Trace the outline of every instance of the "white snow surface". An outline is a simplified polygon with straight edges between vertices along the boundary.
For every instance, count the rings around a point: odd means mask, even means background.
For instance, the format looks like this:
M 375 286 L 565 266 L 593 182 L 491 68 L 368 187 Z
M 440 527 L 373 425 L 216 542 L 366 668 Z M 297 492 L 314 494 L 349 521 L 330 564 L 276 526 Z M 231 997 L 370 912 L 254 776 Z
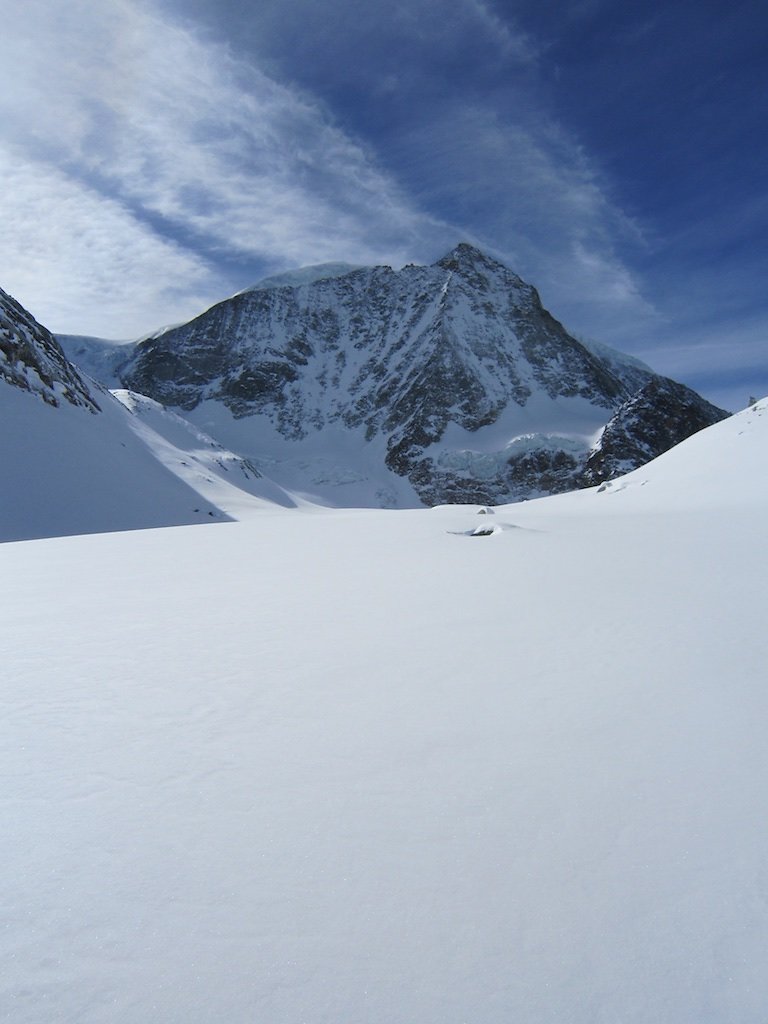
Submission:
M 71 335 L 57 335 L 56 339 L 61 346 L 68 360 L 76 365 L 78 370 L 87 374 L 106 387 L 111 388 L 121 386 L 117 371 L 119 367 L 129 357 L 135 342 L 116 341 L 89 336 Z
M 352 264 L 341 262 L 326 262 L 280 272 L 262 279 L 255 284 L 243 290 L 240 294 L 252 291 L 265 290 L 277 287 L 298 287 L 319 281 L 332 279 L 345 276 L 350 273 L 363 268 L 362 265 Z
M 403 511 L 252 508 L 240 523 L 49 539 L 0 545 L 4 714 L 0 731 L 2 773 L 0 1008 L 13 1024 L 162 1022 L 432 1024 L 764 1024 L 768 995 L 768 842 L 766 749 L 768 400 L 696 436 L 612 487 L 486 510 L 465 506 Z
M 389 470 L 385 464 L 387 438 L 383 435 L 366 442 L 363 427 L 355 430 L 337 423 L 329 423 L 300 441 L 291 441 L 282 436 L 269 417 L 237 417 L 221 402 L 209 400 L 201 403 L 187 414 L 190 423 L 219 439 L 231 450 L 243 453 L 264 476 L 278 482 L 280 487 L 310 503 L 329 506 L 399 508 L 420 506 L 421 502 L 409 481 Z
M 248 463 L 152 400 L 123 391 L 115 393 L 120 400 L 92 383 L 92 391 L 101 409 L 98 415 L 64 401 L 55 409 L 33 394 L 1 382 L 0 397 L 0 542 L 48 537 L 217 522 L 239 518 L 255 508 L 277 504 L 295 507 L 296 503 L 288 493 L 262 477 Z

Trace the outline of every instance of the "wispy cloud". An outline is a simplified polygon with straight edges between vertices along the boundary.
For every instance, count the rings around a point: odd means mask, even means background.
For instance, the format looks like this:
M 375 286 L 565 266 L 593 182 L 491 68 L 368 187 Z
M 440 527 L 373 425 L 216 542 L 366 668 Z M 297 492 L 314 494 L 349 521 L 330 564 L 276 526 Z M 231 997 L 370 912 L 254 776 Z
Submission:
M 0 148 L 0 219 L 3 243 L 0 247 L 0 278 L 8 290 L 24 303 L 41 322 L 62 333 L 82 333 L 131 339 L 150 327 L 193 316 L 222 293 L 226 283 L 206 261 L 143 226 L 125 207 L 50 167 L 9 148 Z
M 13 30 L 0 36 L 0 122 L 6 143 L 3 206 L 8 223 L 0 266 L 0 281 L 57 330 L 132 335 L 193 312 L 248 281 L 226 282 L 222 266 L 239 262 L 266 270 L 329 260 L 393 263 L 433 258 L 462 236 L 493 248 L 538 285 L 553 309 L 576 327 L 601 334 L 601 326 L 653 315 L 619 249 L 639 233 L 610 199 L 599 173 L 575 141 L 544 114 L 525 78 L 538 58 L 535 44 L 487 0 L 419 0 L 417 6 L 398 4 L 391 25 L 439 24 L 443 61 L 466 70 L 479 55 L 524 69 L 515 90 L 467 98 L 463 81 L 426 89 L 432 38 L 409 37 L 410 74 L 382 91 L 375 67 L 356 70 L 370 79 L 370 97 L 391 93 L 398 137 L 344 130 L 319 98 L 284 75 L 280 82 L 235 51 L 147 0 L 26 0 L 0 0 L 0 13 Z M 367 26 L 381 14 L 367 10 Z
M 470 15 L 476 17 L 489 35 L 493 43 L 504 55 L 526 63 L 533 63 L 539 58 L 539 49 L 529 35 L 521 30 L 518 25 L 513 27 L 498 14 L 489 0 L 463 0 Z
M 150 329 L 160 297 L 184 279 L 183 291 L 210 291 L 217 278 L 211 264 L 224 254 L 252 256 L 270 266 L 338 259 L 360 262 L 408 260 L 416 241 L 445 229 L 417 210 L 360 144 L 343 133 L 318 103 L 234 59 L 228 50 L 143 5 L 124 0 L 101 5 L 87 1 L 30 0 L 14 23 L 16 39 L 0 45 L 5 87 L 0 93 L 0 118 L 15 155 L 6 150 L 3 204 L 13 220 L 13 230 L 5 233 L 1 269 L 5 286 L 26 295 L 37 310 L 50 308 L 56 330 L 107 330 L 120 302 L 138 296 L 145 315 L 140 330 Z M 68 313 L 78 307 L 78 295 L 92 299 L 93 324 L 71 324 Z M 53 278 L 69 282 L 70 300 L 51 298 Z M 135 318 L 121 318 L 121 332 L 134 331 Z
M 640 322 L 646 327 L 657 320 L 657 313 L 643 293 L 642 284 L 621 254 L 621 249 L 644 249 L 643 229 L 614 203 L 600 172 L 578 144 L 539 111 L 537 119 L 527 110 L 514 117 L 473 104 L 455 104 L 445 111 L 436 111 L 427 129 L 414 129 L 420 136 L 412 145 L 412 161 L 424 201 L 453 211 L 454 223 L 467 224 L 476 239 L 492 247 L 522 275 L 538 286 L 546 303 L 573 328 L 600 336 L 614 345 L 631 339 Z
M 355 261 L 408 255 L 403 246 L 427 226 L 425 218 L 412 208 L 393 182 L 379 171 L 363 147 L 334 126 L 323 109 L 309 99 L 233 59 L 223 47 L 204 43 L 187 31 L 146 16 L 135 22 L 134 51 L 125 56 L 130 65 L 143 58 L 145 68 L 129 97 L 117 92 L 108 97 L 106 116 L 112 136 L 108 147 L 102 145 L 93 166 L 123 196 L 199 235 L 200 239 L 256 256 L 319 260 L 345 256 Z
M 510 6 L 485 0 L 395 0 L 385 8 L 368 4 L 356 19 L 352 0 L 335 0 L 321 8 L 301 0 L 262 0 L 257 9 L 254 46 L 278 58 L 277 65 L 287 80 L 296 77 L 336 100 L 342 90 L 355 97 L 345 110 L 359 129 L 373 124 L 378 156 L 425 213 L 452 226 L 453 237 L 467 237 L 507 258 L 519 273 L 531 275 L 555 310 L 577 329 L 597 333 L 608 327 L 606 339 L 617 341 L 617 322 L 626 340 L 629 326 L 655 316 L 626 255 L 644 246 L 641 228 L 619 208 L 598 165 L 566 128 L 553 119 L 541 80 L 542 51 L 538 43 L 510 15 Z M 435 235 L 418 238 L 411 258 L 440 254 L 428 247 Z M 322 57 L 312 60 L 307 40 L 317 40 Z

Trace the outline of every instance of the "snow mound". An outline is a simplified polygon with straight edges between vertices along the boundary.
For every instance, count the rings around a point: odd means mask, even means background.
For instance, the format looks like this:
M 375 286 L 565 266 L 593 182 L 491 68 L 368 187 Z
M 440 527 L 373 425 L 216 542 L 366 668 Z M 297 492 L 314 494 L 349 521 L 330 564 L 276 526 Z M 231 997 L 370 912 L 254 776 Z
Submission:
M 474 528 L 469 535 L 475 537 L 483 537 L 487 536 L 498 535 L 502 533 L 502 526 L 495 524 L 493 525 L 485 525 Z

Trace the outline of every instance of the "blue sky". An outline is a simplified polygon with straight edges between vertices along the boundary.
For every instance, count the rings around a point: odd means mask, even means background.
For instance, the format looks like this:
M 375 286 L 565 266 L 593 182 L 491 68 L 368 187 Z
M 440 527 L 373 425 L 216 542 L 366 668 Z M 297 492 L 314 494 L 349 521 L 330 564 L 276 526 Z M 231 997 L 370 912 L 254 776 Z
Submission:
M 360 263 L 432 262 L 462 239 L 481 245 L 538 287 L 545 305 L 574 333 L 629 351 L 730 409 L 768 391 L 768 187 L 768 8 L 764 3 L 505 0 L 257 0 L 0 0 L 0 152 L 2 237 L 0 283 L 54 331 L 128 339 L 192 316 L 213 302 L 283 268 L 333 260 Z

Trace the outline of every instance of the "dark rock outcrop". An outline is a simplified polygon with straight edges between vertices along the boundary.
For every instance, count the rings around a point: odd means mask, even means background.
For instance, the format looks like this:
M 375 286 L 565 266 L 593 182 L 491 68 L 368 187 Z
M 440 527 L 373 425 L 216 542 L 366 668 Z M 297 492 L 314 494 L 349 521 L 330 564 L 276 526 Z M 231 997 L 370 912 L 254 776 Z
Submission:
M 622 405 L 606 426 L 588 458 L 580 477 L 580 486 L 592 486 L 624 474 L 650 461 L 695 433 L 730 415 L 709 403 L 692 390 L 667 378 L 659 377 L 650 381 L 634 396 Z
M 41 325 L 12 297 L 0 288 L 0 378 L 12 385 L 35 394 L 48 404 L 56 407 L 63 401 L 98 413 L 99 408 L 86 383 L 76 369 L 67 359 L 60 345 L 47 329 Z

